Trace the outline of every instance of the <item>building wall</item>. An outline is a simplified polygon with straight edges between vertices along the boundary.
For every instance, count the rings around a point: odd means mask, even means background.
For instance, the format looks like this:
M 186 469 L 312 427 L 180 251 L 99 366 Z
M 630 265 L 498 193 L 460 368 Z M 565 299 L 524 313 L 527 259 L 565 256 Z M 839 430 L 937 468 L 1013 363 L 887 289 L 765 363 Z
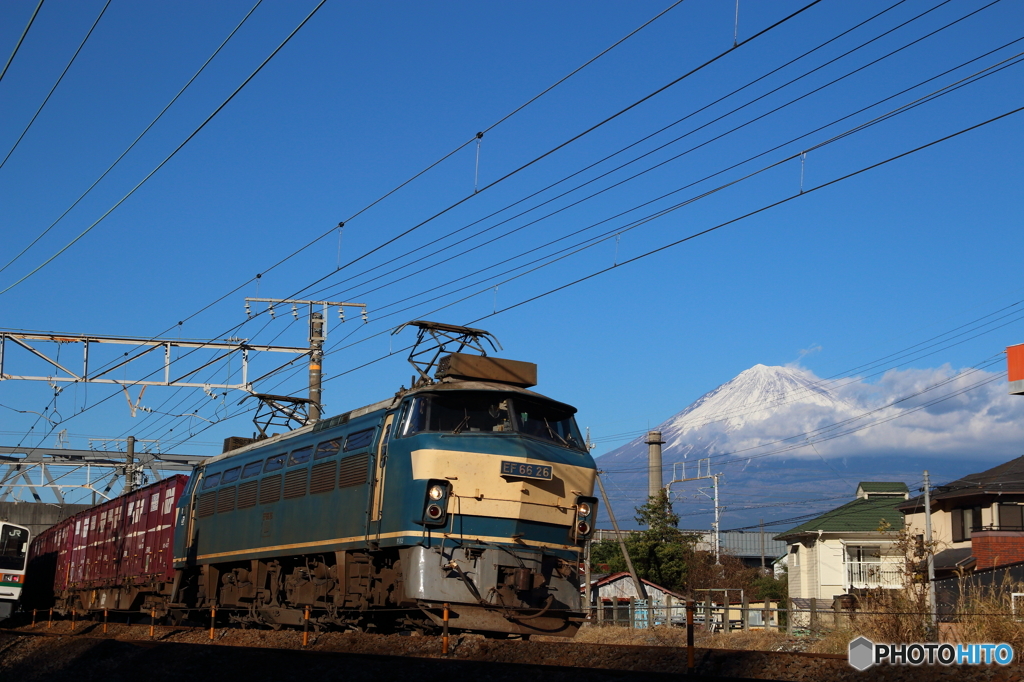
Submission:
M 51 526 L 79 512 L 92 506 L 84 504 L 59 504 L 28 502 L 0 502 L 0 520 L 4 520 L 27 527 L 34 538 Z
M 997 566 L 1024 561 L 1024 532 L 1018 531 L 975 531 L 970 543 L 972 547 L 972 554 L 977 562 L 976 568 L 980 570 Z

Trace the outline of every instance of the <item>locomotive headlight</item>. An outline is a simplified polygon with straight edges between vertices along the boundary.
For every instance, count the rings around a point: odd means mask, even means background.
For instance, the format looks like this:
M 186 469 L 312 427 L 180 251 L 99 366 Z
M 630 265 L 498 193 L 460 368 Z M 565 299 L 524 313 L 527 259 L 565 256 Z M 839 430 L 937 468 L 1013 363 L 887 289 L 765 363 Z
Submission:
M 433 504 L 429 504 L 426 510 L 426 514 L 429 519 L 434 520 L 440 519 L 443 515 L 443 511 L 439 505 Z
M 443 487 L 439 485 L 434 485 L 429 488 L 428 495 L 431 500 L 440 500 L 444 495 L 445 491 Z
M 590 531 L 590 526 L 584 521 L 580 521 L 577 526 L 577 532 L 579 536 L 586 536 Z
M 590 515 L 592 510 L 590 505 L 585 502 L 580 502 L 577 506 L 578 515 L 581 517 L 586 517 Z

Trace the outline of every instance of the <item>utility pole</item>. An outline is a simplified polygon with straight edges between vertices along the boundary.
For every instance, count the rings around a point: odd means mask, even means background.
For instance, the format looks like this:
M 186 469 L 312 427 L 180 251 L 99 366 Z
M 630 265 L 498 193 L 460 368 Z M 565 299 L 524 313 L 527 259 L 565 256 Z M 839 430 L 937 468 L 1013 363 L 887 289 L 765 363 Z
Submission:
M 714 545 L 715 561 L 716 565 L 720 564 L 720 516 L 718 474 L 712 476 L 713 481 L 714 497 Z
M 763 573 L 765 569 L 765 546 L 764 529 L 763 518 L 759 519 L 760 533 L 761 567 Z
M 648 460 L 649 458 L 649 485 L 648 494 L 649 498 L 654 498 L 658 496 L 661 491 L 663 486 L 662 463 L 662 451 L 661 447 L 664 442 L 661 437 L 662 435 L 660 431 L 649 431 L 647 440 L 644 442 L 649 445 Z
M 929 588 L 928 596 L 930 619 L 932 627 L 936 627 L 937 618 L 936 613 L 936 601 L 934 563 L 932 539 L 932 529 L 931 518 L 932 512 L 930 502 L 930 489 L 929 472 L 925 469 L 924 474 L 925 520 L 925 549 L 927 561 Z
M 137 485 L 134 460 L 135 436 L 127 436 L 127 445 L 125 477 L 125 483 L 124 488 L 126 493 L 130 493 L 137 489 Z
M 245 308 L 247 316 L 252 317 L 250 303 L 257 302 L 268 303 L 268 311 L 273 319 L 275 304 L 286 304 L 291 305 L 293 316 L 298 319 L 298 305 L 308 306 L 309 314 L 309 403 L 308 423 L 313 423 L 319 420 L 322 414 L 321 400 L 322 396 L 322 366 L 324 354 L 323 347 L 327 337 L 327 313 L 329 306 L 338 307 L 339 321 L 344 322 L 344 307 L 361 307 L 361 316 L 364 323 L 368 322 L 366 304 L 360 303 L 320 301 L 293 299 L 255 298 L 248 296 L 245 300 Z M 315 311 L 314 306 L 322 307 L 322 311 Z
M 648 596 L 645 587 L 637 576 L 632 563 L 621 532 L 615 518 L 599 472 L 596 477 L 601 493 L 622 552 L 626 563 L 627 569 L 634 583 L 635 589 L 642 599 L 647 600 Z

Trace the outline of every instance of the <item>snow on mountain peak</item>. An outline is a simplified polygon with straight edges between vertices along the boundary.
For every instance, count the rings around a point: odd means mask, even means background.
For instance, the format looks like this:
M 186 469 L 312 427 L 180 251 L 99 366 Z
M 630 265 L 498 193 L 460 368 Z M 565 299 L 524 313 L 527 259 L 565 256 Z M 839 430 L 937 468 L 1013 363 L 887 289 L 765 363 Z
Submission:
M 768 366 L 758 364 L 742 372 L 733 379 L 701 397 L 690 406 L 664 423 L 660 428 L 669 436 L 678 436 L 691 430 L 714 424 L 725 430 L 732 431 L 751 423 L 766 420 L 780 407 L 796 405 L 809 405 L 831 408 L 842 407 L 841 401 L 807 371 L 792 367 Z

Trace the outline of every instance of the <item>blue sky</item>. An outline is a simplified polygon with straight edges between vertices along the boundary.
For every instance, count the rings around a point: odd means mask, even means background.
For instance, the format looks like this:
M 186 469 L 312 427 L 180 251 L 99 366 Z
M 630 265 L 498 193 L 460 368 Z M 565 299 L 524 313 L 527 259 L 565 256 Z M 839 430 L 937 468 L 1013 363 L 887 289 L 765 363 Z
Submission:
M 390 396 L 412 373 L 399 349 L 412 334 L 389 340 L 388 328 L 420 317 L 489 328 L 506 347 L 502 355 L 540 363 L 541 391 L 580 408 L 579 423 L 601 438 L 655 425 L 748 367 L 799 362 L 820 377 L 834 376 L 1024 299 L 1021 269 L 1022 112 L 818 191 L 809 189 L 1021 107 L 1022 73 L 1015 60 L 983 79 L 747 179 L 626 232 L 629 222 L 739 179 L 1024 51 L 1024 24 L 1019 2 L 821 2 L 733 51 L 734 3 L 687 0 L 483 136 L 476 196 L 474 143 L 353 220 L 360 210 L 500 119 L 666 8 L 669 3 L 358 4 L 329 1 L 218 115 L 138 191 L 51 264 L 0 296 L 0 328 L 194 339 L 245 337 L 255 342 L 305 346 L 305 324 L 262 316 L 245 324 L 244 296 L 331 298 L 366 302 L 371 323 L 330 327 L 325 373 L 325 392 L 328 414 Z M 59 87 L 0 172 L 0 268 L 56 219 L 142 131 L 250 10 L 253 2 L 157 4 L 113 1 Z M 73 447 L 88 447 L 87 438 L 159 438 L 165 449 L 212 455 L 224 437 L 253 432 L 236 393 L 214 400 L 197 391 L 150 388 L 141 404 L 169 415 L 130 415 L 124 399 L 103 386 L 69 387 L 58 396 L 46 383 L 0 383 L 0 430 L 3 444 L 51 443 L 66 428 Z M 87 228 L 163 160 L 268 56 L 317 3 L 264 1 L 195 82 L 102 182 L 28 252 L 0 273 L 0 291 L 17 281 Z M 80 43 L 104 2 L 47 0 L 0 85 L 0 157 L 6 155 Z M 894 368 L 970 367 L 1024 338 L 1024 323 L 1012 324 Z M 804 196 L 499 315 L 491 313 L 799 193 Z M 740 42 L 801 8 L 800 2 L 740 3 Z M 608 240 L 510 282 L 499 272 L 599 232 Z M 0 57 L 9 56 L 37 2 L 17 0 L 0 5 Z M 492 183 L 719 54 L 714 63 L 517 174 Z M 477 237 L 470 236 L 688 132 L 685 138 L 560 199 Z M 495 218 L 484 218 L 692 113 L 685 121 Z M 538 223 L 527 222 L 704 142 L 674 161 Z M 703 111 L 698 110 L 888 8 L 847 35 Z M 303 370 L 264 382 L 257 391 L 302 394 L 305 376 Z M 349 268 L 345 264 L 464 198 L 465 202 Z M 534 255 L 426 294 L 432 288 L 537 247 Z M 439 266 L 440 254 L 410 265 L 412 259 L 449 246 L 479 249 Z M 815 93 L 810 92 L 920 38 L 918 42 Z M 208 381 L 228 380 L 238 363 L 211 368 Z M 408 267 L 372 285 L 384 262 Z M 727 113 L 818 67 L 822 68 L 732 114 Z M 313 246 L 270 271 L 271 265 L 325 233 Z M 603 221 L 600 226 L 553 246 L 540 245 Z M 689 184 L 678 193 L 618 218 L 612 217 Z M 239 285 L 240 291 L 195 314 Z M 253 360 L 268 370 L 277 357 Z

